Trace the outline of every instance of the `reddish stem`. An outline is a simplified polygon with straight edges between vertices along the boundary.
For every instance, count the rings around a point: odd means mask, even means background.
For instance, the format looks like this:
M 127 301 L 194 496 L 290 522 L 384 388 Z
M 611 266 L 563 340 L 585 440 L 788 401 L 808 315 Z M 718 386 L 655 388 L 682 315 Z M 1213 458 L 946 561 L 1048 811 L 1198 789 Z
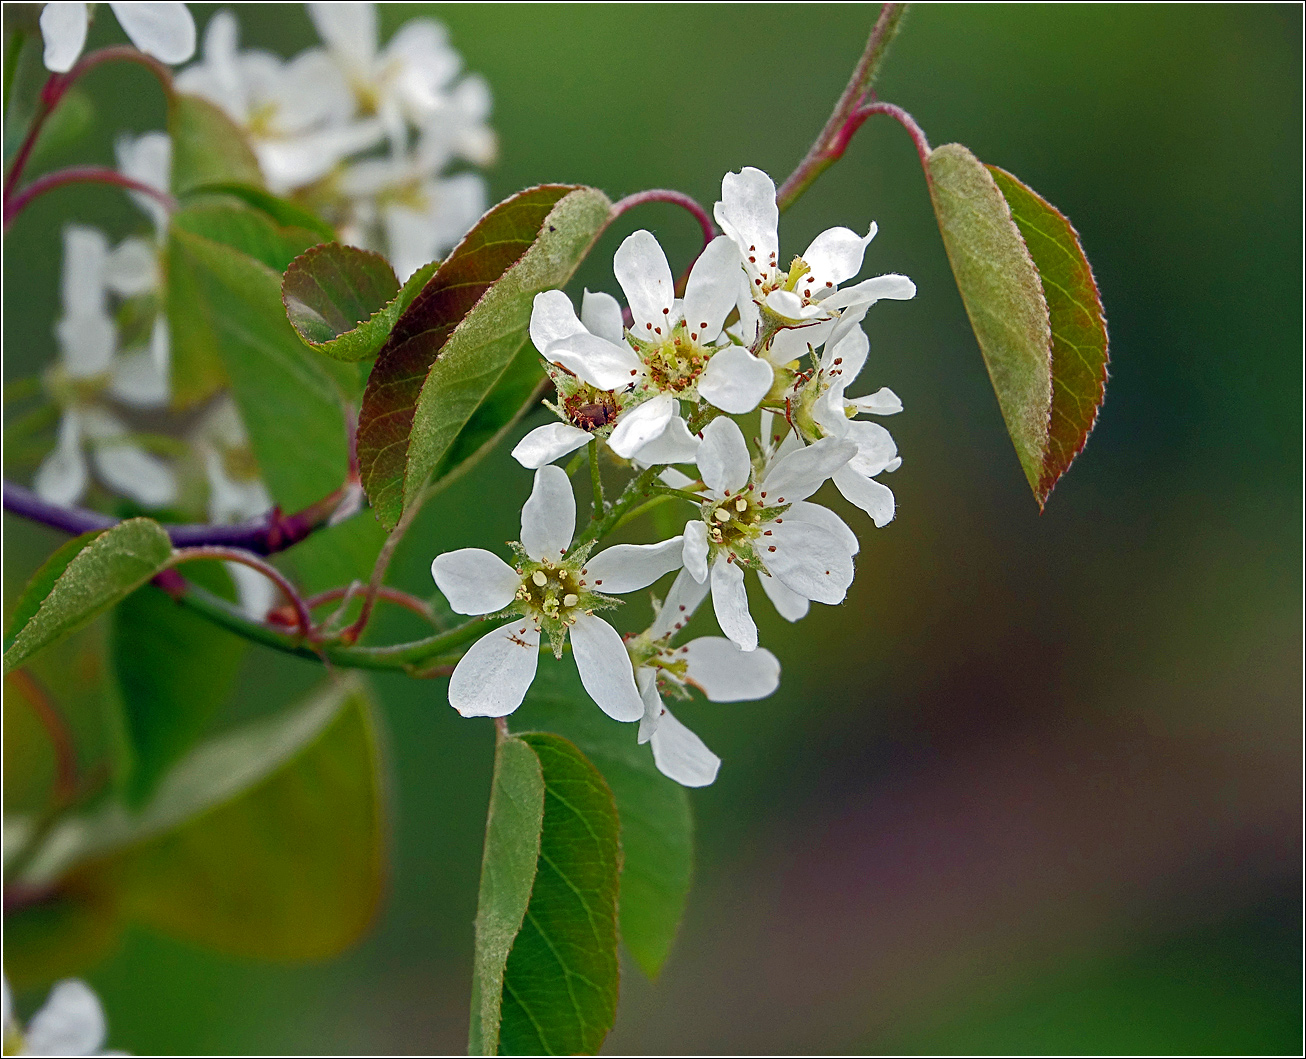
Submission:
M 405 608 L 433 625 L 437 624 L 429 604 L 417 597 L 403 591 L 386 586 L 379 586 L 376 592 L 377 597 Z M 345 598 L 354 585 L 333 588 L 308 598 L 305 603 L 309 610 L 313 610 L 327 603 Z
M 55 188 L 75 183 L 97 183 L 117 186 L 145 194 L 159 202 L 171 213 L 178 208 L 178 203 L 169 193 L 127 176 L 110 167 L 100 166 L 73 166 L 45 174 L 31 182 L 8 198 L 3 207 L 3 222 L 6 229 L 10 226 L 14 218 L 34 199 Z
M 842 155 L 848 143 L 864 121 L 873 114 L 883 114 L 893 117 L 910 133 L 928 180 L 929 173 L 928 162 L 931 148 L 926 135 L 910 114 L 900 107 L 892 103 L 876 101 L 864 105 L 850 116 L 834 144 L 838 151 L 832 156 L 836 159 Z
M 306 639 L 312 639 L 313 624 L 309 609 L 293 584 L 276 568 L 257 556 L 242 549 L 213 545 L 177 550 L 169 562 L 170 568 L 189 561 L 208 560 L 219 560 L 239 563 L 258 571 L 274 582 L 287 598 L 294 609 L 301 634 Z
M 55 770 L 54 793 L 56 803 L 63 805 L 71 801 L 77 792 L 77 764 L 71 731 L 46 690 L 36 678 L 23 668 L 17 668 L 7 675 L 17 685 L 21 693 L 31 706 L 50 739 L 55 759 Z
M 705 248 L 717 234 L 711 215 L 695 200 L 684 193 L 667 189 L 652 189 L 627 196 L 614 203 L 610 217 L 615 218 L 635 207 L 650 202 L 664 202 L 679 206 L 691 213 L 698 222 L 702 230 Z

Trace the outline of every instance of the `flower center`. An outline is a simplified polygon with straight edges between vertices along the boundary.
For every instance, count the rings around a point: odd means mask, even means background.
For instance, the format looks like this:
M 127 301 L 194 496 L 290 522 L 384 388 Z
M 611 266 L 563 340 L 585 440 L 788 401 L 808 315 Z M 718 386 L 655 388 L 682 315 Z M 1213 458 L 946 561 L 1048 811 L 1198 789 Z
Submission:
M 753 495 L 752 483 L 739 493 L 703 504 L 704 520 L 708 527 L 709 538 L 712 543 L 727 550 L 736 550 L 742 546 L 748 545 L 762 533 L 761 525 L 771 516 L 760 500 Z
M 522 581 L 516 593 L 516 599 L 538 620 L 546 620 L 571 625 L 583 610 L 579 607 L 584 586 L 578 571 L 569 566 L 557 565 L 545 560 L 537 564 L 532 564 L 524 569 Z
M 688 333 L 684 324 L 679 324 L 668 339 L 658 344 L 643 345 L 640 351 L 648 379 L 658 391 L 680 394 L 692 389 L 714 351 L 699 344 L 700 334 L 696 331 Z
M 564 410 L 571 424 L 588 432 L 593 432 L 612 423 L 616 419 L 620 409 L 615 395 L 612 391 L 600 390 L 583 382 L 577 389 L 564 397 L 562 402 Z

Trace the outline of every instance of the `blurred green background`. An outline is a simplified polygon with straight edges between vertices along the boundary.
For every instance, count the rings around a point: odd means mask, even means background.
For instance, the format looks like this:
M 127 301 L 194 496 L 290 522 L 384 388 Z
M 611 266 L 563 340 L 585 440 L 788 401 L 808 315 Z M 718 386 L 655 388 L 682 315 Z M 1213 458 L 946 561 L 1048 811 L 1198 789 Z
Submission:
M 627 970 L 611 1052 L 1297 1052 L 1301 1045 L 1301 7 L 1247 7 L 922 7 L 911 12 L 879 82 L 880 95 L 911 110 L 935 144 L 956 140 L 1025 180 L 1074 220 L 1099 280 L 1112 334 L 1112 379 L 1096 433 L 1040 517 L 1023 479 L 947 265 L 913 147 L 896 123 L 877 117 L 781 224 L 786 253 L 830 225 L 880 223 L 866 268 L 910 274 L 919 297 L 873 309 L 867 389 L 890 384 L 907 407 L 891 424 L 905 463 L 892 478 L 899 514 L 882 532 L 830 494 L 865 540 L 849 601 L 789 627 L 762 603 L 762 637 L 786 667 L 781 692 L 763 703 L 689 705 L 681 714 L 725 760 L 717 784 L 692 796 L 700 827 L 697 876 L 682 934 L 660 982 Z M 615 196 L 648 187 L 678 187 L 710 205 L 725 171 L 755 164 L 782 180 L 820 128 L 864 43 L 876 6 L 382 6 L 386 32 L 420 11 L 444 19 L 468 66 L 491 81 L 502 155 L 489 177 L 493 199 L 542 181 L 591 182 Z M 345 957 L 321 966 L 281 967 L 233 960 L 137 930 L 88 976 L 106 1002 L 113 1046 L 136 1052 L 457 1052 L 465 1046 L 474 907 L 492 752 L 491 723 L 461 720 L 444 702 L 444 682 L 376 681 L 389 731 L 394 826 L 389 894 L 373 934 Z M 119 234 L 144 228 L 139 214 L 110 188 L 52 194 L 18 221 L 4 249 L 6 377 L 28 375 L 52 358 L 61 218 L 92 220 Z M 510 538 L 530 481 L 505 448 L 427 509 L 406 540 L 390 579 L 425 595 L 435 552 Z M 116 131 L 162 127 L 162 103 L 145 74 L 105 67 L 86 83 L 103 105 L 85 143 L 56 160 L 109 161 Z M 282 705 L 315 680 L 313 666 L 252 651 L 225 723 Z M 632 227 L 653 228 L 679 268 L 694 248 L 694 223 L 669 207 L 648 206 L 606 236 L 576 282 L 611 290 L 610 253 Z M 244 43 L 291 54 L 314 39 L 298 4 L 240 6 Z M 6 519 L 5 579 L 20 581 L 59 538 Z M 102 18 L 91 41 L 119 34 Z

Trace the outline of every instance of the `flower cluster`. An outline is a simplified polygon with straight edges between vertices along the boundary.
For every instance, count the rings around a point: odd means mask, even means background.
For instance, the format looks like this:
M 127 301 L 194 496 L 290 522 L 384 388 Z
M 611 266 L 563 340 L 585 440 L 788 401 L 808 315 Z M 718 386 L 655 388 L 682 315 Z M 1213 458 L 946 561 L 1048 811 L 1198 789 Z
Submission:
M 862 237 L 844 227 L 827 230 L 782 270 L 774 183 L 764 172 L 749 168 L 726 176 L 714 214 L 723 231 L 696 260 L 679 297 L 667 258 L 652 233 L 636 231 L 616 251 L 613 270 L 629 309 L 607 293 L 585 291 L 579 316 L 563 291 L 547 291 L 536 296 L 529 333 L 556 387 L 555 422 L 530 431 L 512 452 L 535 476 L 512 566 L 482 548 L 440 554 L 431 567 L 437 585 L 458 613 L 498 615 L 504 622 L 473 645 L 452 673 L 449 702 L 466 716 L 504 716 L 520 706 L 534 677 L 543 633 L 559 658 L 568 636 L 583 684 L 603 712 L 620 721 L 640 720 L 638 741 L 650 742 L 659 769 L 684 785 L 711 784 L 720 760 L 666 708 L 665 697 L 685 698 L 694 687 L 716 702 L 762 699 L 779 685 L 779 662 L 759 644 L 744 573 L 752 570 L 780 616 L 797 622 L 814 602 L 840 604 L 853 580 L 859 538 L 835 512 L 809 499 L 828 481 L 881 527 L 894 517 L 894 494 L 877 478 L 901 464 L 889 431 L 858 416 L 897 414 L 903 405 L 887 387 L 860 398 L 845 395 L 866 364 L 870 344 L 860 324 L 876 300 L 913 298 L 915 286 L 903 275 L 883 275 L 852 284 L 876 227 Z M 611 508 L 597 495 L 595 521 L 577 538 L 570 474 L 553 463 L 588 444 L 592 462 L 602 447 L 637 473 Z M 695 506 L 681 533 L 655 544 L 592 548 L 630 506 L 655 493 Z M 597 613 L 674 571 L 676 578 L 647 630 L 623 638 Z M 709 596 L 722 636 L 675 642 L 696 609 Z M 759 416 L 754 446 L 735 417 Z
M 492 106 L 487 83 L 477 75 L 460 76 L 461 61 L 441 23 L 420 17 L 406 22 L 382 49 L 375 3 L 309 3 L 306 8 L 325 46 L 311 48 L 286 61 L 262 49 L 239 49 L 237 20 L 229 10 L 218 11 L 205 28 L 201 60 L 178 74 L 177 88 L 212 100 L 246 131 L 270 191 L 295 197 L 333 222 L 346 242 L 386 253 L 402 280 L 455 244 L 487 208 L 485 181 L 473 171 L 447 172 L 460 162 L 482 167 L 495 159 L 496 138 L 486 123 Z

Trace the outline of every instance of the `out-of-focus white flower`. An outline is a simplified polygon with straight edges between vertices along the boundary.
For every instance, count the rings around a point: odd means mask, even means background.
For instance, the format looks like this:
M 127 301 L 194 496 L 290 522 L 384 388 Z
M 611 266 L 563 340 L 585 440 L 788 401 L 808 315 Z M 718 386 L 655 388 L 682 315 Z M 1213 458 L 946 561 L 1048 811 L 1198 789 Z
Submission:
M 185 4 L 178 2 L 110 2 L 109 6 L 126 34 L 139 50 L 170 65 L 185 62 L 195 51 L 196 35 L 194 22 Z M 71 69 L 84 48 L 90 17 L 87 2 L 53 2 L 45 4 L 40 17 L 40 26 L 44 43 L 44 66 L 53 72 L 66 73 Z
M 118 417 L 96 402 L 102 392 L 128 405 L 149 409 L 166 404 L 169 397 L 167 327 L 161 318 L 155 320 L 147 347 L 119 352 L 117 326 L 109 310 L 109 295 L 134 296 L 149 292 L 159 283 L 156 250 L 146 240 L 129 238 L 111 250 L 104 234 L 93 227 L 69 226 L 65 229 L 62 292 L 64 314 L 54 328 L 61 355 L 51 386 L 63 410 L 56 448 L 37 470 L 33 488 L 45 499 L 64 505 L 76 503 L 86 491 L 90 471 L 83 448 L 89 445 L 96 474 L 106 486 L 151 508 L 166 505 L 176 498 L 176 480 L 170 467 L 135 443 Z
M 262 50 L 238 51 L 239 28 L 235 16 L 225 9 L 215 14 L 205 29 L 202 60 L 177 74 L 178 89 L 203 96 L 219 106 L 246 131 L 270 190 L 282 195 L 325 177 L 344 158 L 377 145 L 385 136 L 384 124 L 377 118 L 356 118 L 357 102 L 342 69 L 324 48 L 308 49 L 289 61 Z
M 661 772 L 687 787 L 705 786 L 714 781 L 721 760 L 664 705 L 662 691 L 685 698 L 689 688 L 697 688 L 713 703 L 757 700 L 772 694 L 779 685 L 780 663 L 766 648 L 747 653 L 730 640 L 719 637 L 699 637 L 677 648 L 670 643 L 708 592 L 708 584 L 696 582 L 689 572 L 682 569 L 647 632 L 628 643 L 645 709 L 639 728 L 638 743 L 651 742 L 654 761 Z
M 724 417 L 713 420 L 703 431 L 697 462 L 705 489 L 702 519 L 685 523 L 684 568 L 701 583 L 710 581 L 714 610 L 722 631 L 746 652 L 757 649 L 757 629 L 750 613 L 744 583 L 744 567 L 756 569 L 770 598 L 786 618 L 811 600 L 833 605 L 842 601 L 853 578 L 853 558 L 860 548 L 856 537 L 834 512 L 805 500 L 857 453 L 854 443 L 833 437 L 778 453 L 774 460 L 755 473 L 742 432 L 734 421 Z
M 722 181 L 722 198 L 713 209 L 718 224 L 737 246 L 746 274 L 738 302 L 744 341 L 749 344 L 770 333 L 764 353 L 776 365 L 786 364 L 831 338 L 837 341 L 849 328 L 859 323 L 871 305 L 882 299 L 911 299 L 916 288 L 908 277 L 892 274 L 871 278 L 841 290 L 838 286 L 860 272 L 865 249 L 878 231 L 873 222 L 864 238 L 844 227 L 831 228 L 817 236 L 802 255 L 782 270 L 778 257 L 778 211 L 773 180 L 761 170 L 747 166 L 738 173 L 728 173 Z
M 121 134 L 114 143 L 119 172 L 142 183 L 164 192 L 169 191 L 171 172 L 171 139 L 165 132 L 153 131 L 137 135 Z M 166 239 L 169 212 L 160 201 L 141 192 L 134 191 L 130 193 L 133 200 L 153 221 L 157 241 L 162 242 Z
M 236 524 L 257 518 L 272 509 L 272 500 L 259 474 L 239 412 L 231 398 L 225 397 L 212 408 L 201 423 L 194 438 L 196 451 L 203 463 L 208 486 L 208 513 L 210 521 L 217 524 Z M 243 564 L 226 562 L 225 567 L 234 581 L 241 610 L 254 620 L 263 620 L 278 598 L 276 586 L 263 574 Z
M 616 720 L 633 721 L 643 716 L 644 707 L 622 637 L 593 611 L 613 605 L 610 595 L 638 590 L 680 566 L 684 540 L 678 536 L 654 545 L 620 545 L 606 549 L 586 561 L 583 548 L 568 555 L 575 526 L 575 500 L 568 478 L 560 468 L 545 465 L 536 471 L 533 490 L 522 511 L 520 544 L 516 568 L 485 549 L 466 548 L 438 555 L 432 564 L 432 576 L 454 611 L 472 616 L 503 612 L 516 616 L 478 640 L 456 666 L 449 685 L 449 703 L 464 716 L 505 716 L 519 707 L 536 673 L 542 631 L 548 635 L 558 658 L 568 636 L 584 687 L 601 709 Z
M 45 1003 L 33 1016 L 25 1028 L 20 1025 L 14 1012 L 8 983 L 6 978 L 3 982 L 3 1051 L 5 1055 L 34 1056 L 121 1056 L 129 1053 L 103 1049 L 107 1033 L 106 1020 L 98 997 L 86 983 L 78 979 L 63 980 L 54 985 Z

